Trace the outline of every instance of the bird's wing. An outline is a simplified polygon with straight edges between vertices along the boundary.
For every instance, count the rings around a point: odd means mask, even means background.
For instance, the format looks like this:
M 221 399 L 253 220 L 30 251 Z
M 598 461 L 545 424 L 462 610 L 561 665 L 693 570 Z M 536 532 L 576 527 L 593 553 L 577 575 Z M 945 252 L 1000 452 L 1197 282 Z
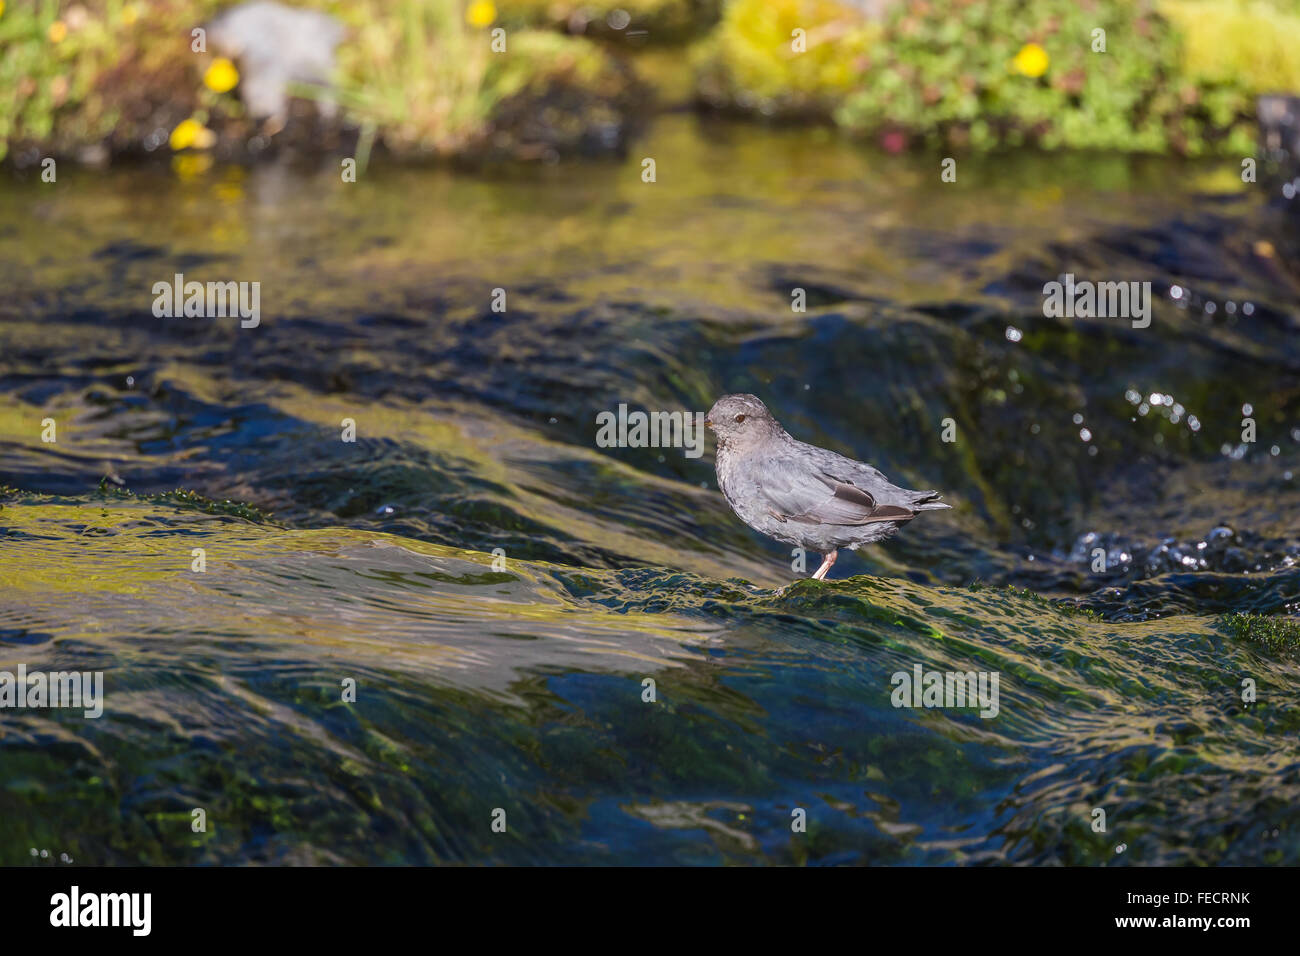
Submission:
M 779 520 L 811 524 L 846 525 L 862 525 L 876 522 L 909 520 L 915 514 L 912 510 L 892 504 L 880 504 L 870 491 L 855 484 L 851 478 L 830 474 L 816 462 L 797 457 L 783 456 L 767 460 L 762 470 L 761 491 L 767 511 Z
M 876 493 L 896 488 L 881 471 L 870 465 L 844 456 L 829 450 L 804 443 L 799 443 L 807 456 L 822 473 L 829 475 L 845 483 L 854 485 L 867 491 L 878 497 Z

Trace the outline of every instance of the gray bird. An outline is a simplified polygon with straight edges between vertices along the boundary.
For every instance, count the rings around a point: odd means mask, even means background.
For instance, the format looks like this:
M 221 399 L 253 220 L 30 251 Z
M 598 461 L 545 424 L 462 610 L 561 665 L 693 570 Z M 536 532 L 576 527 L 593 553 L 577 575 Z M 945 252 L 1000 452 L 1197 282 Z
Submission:
M 821 553 L 824 561 L 812 577 L 821 580 L 835 562 L 839 548 L 852 549 L 887 538 L 922 511 L 948 509 L 935 491 L 913 491 L 893 485 L 880 471 L 871 466 L 795 439 L 775 420 L 761 400 L 750 394 L 732 394 L 719 398 L 704 420 L 717 437 L 716 470 L 719 486 L 734 512 L 746 525 L 777 540 Z

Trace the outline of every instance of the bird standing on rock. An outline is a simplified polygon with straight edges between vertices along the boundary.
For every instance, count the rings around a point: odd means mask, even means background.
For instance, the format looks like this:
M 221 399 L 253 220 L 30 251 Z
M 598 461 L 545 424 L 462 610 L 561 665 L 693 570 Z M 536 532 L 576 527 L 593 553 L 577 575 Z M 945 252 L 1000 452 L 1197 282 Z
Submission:
M 718 399 L 704 421 L 714 431 L 717 442 L 716 469 L 719 486 L 734 512 L 746 525 L 777 540 L 821 553 L 824 561 L 812 577 L 822 580 L 833 565 L 839 548 L 853 549 L 888 537 L 922 511 L 948 509 L 936 491 L 913 491 L 893 485 L 880 471 L 871 466 L 795 439 L 775 420 L 761 400 L 750 394 L 731 394 Z

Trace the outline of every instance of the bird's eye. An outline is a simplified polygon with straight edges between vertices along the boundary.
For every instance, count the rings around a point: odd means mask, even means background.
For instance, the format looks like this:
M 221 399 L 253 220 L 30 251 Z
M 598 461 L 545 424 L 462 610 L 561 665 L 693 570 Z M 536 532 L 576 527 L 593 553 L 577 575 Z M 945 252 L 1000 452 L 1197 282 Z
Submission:
M 735 416 L 734 421 L 737 423 L 741 423 L 745 421 L 746 417 L 744 414 L 739 414 Z

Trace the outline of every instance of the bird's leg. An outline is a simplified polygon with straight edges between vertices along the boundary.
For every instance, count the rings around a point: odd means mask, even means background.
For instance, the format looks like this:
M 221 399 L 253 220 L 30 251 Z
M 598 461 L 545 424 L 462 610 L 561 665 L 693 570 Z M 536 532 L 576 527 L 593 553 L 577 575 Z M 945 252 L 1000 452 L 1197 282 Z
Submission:
M 837 557 L 837 551 L 833 550 L 823 556 L 824 560 L 820 567 L 812 576 L 814 579 L 823 580 L 828 572 L 835 562 Z

